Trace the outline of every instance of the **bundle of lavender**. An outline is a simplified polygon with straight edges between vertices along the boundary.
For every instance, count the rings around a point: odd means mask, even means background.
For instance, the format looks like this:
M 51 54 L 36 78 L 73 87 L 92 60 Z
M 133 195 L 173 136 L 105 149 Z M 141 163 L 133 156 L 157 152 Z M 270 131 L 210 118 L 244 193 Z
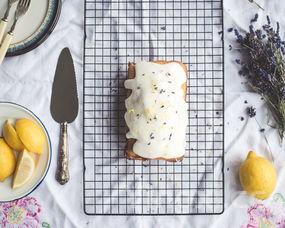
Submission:
M 248 83 L 252 89 L 263 96 L 272 113 L 277 125 L 281 139 L 283 139 L 285 132 L 285 42 L 281 40 L 279 33 L 279 23 L 277 22 L 276 28 L 273 28 L 269 17 L 267 15 L 267 24 L 263 25 L 261 29 L 255 29 L 252 24 L 249 27 L 249 31 L 244 35 L 240 34 L 237 29 L 234 30 L 237 42 L 242 46 L 241 50 L 242 54 L 242 60 L 236 60 L 238 64 L 241 64 L 240 74 L 246 77 Z

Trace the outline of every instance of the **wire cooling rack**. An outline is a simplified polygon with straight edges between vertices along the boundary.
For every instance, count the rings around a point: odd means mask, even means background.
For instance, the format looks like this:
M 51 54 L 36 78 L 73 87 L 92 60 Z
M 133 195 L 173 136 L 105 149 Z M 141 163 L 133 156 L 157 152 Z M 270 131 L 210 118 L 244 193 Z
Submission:
M 86 214 L 93 215 L 169 215 L 198 214 L 217 214 L 223 212 L 224 201 L 223 146 L 224 135 L 223 124 L 223 50 L 222 33 L 223 27 L 222 0 L 85 0 L 85 32 L 86 36 L 84 62 L 84 209 Z M 124 103 L 126 97 L 123 84 L 127 76 L 127 62 L 136 62 L 142 60 L 164 60 L 179 60 L 189 66 L 189 73 L 187 101 L 189 105 L 189 123 L 187 133 L 187 143 L 186 156 L 182 162 L 170 163 L 163 161 L 150 161 L 144 162 L 127 160 L 124 155 L 126 125 L 124 119 L 125 108 Z

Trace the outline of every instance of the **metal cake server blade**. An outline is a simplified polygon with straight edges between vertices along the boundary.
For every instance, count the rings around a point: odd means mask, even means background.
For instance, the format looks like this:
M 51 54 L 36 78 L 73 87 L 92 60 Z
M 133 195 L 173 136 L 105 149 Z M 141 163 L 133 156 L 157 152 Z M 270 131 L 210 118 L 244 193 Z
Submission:
M 64 48 L 61 52 L 58 61 L 55 74 L 52 91 L 51 102 L 50 108 L 51 114 L 54 120 L 60 124 L 60 139 L 58 161 L 56 176 L 58 182 L 63 185 L 69 181 L 69 177 L 68 144 L 68 123 L 72 123 L 77 117 L 79 108 L 78 99 L 76 78 L 73 61 L 69 48 Z

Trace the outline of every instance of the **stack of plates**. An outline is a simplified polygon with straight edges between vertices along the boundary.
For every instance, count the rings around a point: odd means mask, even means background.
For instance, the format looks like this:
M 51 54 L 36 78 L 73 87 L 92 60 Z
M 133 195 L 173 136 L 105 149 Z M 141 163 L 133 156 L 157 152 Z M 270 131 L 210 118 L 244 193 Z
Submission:
M 16 29 L 14 33 L 14 37 L 6 56 L 14 56 L 23 54 L 32 50 L 41 44 L 50 35 L 54 28 L 58 20 L 60 14 L 61 4 L 61 0 L 36 0 L 32 1 L 28 12 L 21 19 L 18 23 Z M 13 22 L 14 14 L 17 4 L 16 2 L 13 6 L 9 16 L 7 30 L 10 29 Z M 0 17 L 2 18 L 7 7 L 8 0 L 0 0 Z

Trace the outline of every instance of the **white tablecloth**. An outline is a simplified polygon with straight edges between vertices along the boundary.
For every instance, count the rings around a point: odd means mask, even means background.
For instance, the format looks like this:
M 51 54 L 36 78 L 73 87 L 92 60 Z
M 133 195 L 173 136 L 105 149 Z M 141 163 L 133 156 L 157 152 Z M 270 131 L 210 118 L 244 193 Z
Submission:
M 83 1 L 75 0 L 63 0 L 62 13 L 58 25 L 47 41 L 33 51 L 22 56 L 7 59 L 0 68 L 0 100 L 15 102 L 27 107 L 40 117 L 48 129 L 52 140 L 53 154 L 50 170 L 44 182 L 30 195 L 31 205 L 35 207 L 35 201 L 40 209 L 37 213 L 37 219 L 34 223 L 36 227 L 56 227 L 60 228 L 85 227 L 203 227 L 246 227 L 251 218 L 250 224 L 266 224 L 270 227 L 284 227 L 285 213 L 285 190 L 285 169 L 282 165 L 285 161 L 285 154 L 280 145 L 277 131 L 267 125 L 268 119 L 272 122 L 266 106 L 259 96 L 249 91 L 242 82 L 242 78 L 238 74 L 238 65 L 234 62 L 238 56 L 238 52 L 234 50 L 236 46 L 233 33 L 224 32 L 225 40 L 225 153 L 225 211 L 222 215 L 210 216 L 187 216 L 135 217 L 121 217 L 88 216 L 83 213 L 83 192 L 82 175 L 83 171 L 82 144 L 82 95 L 83 25 L 84 6 Z M 50 115 L 49 109 L 51 90 L 57 59 L 60 52 L 65 46 L 69 47 L 73 54 L 77 76 L 81 112 L 77 119 L 70 127 L 70 156 L 71 178 L 69 183 L 64 186 L 59 185 L 55 180 L 59 128 Z M 278 172 L 278 184 L 274 195 L 269 199 L 263 202 L 254 200 L 242 192 L 238 179 L 238 168 L 241 162 L 246 157 L 248 150 L 254 150 L 271 160 L 270 151 L 263 134 L 267 136 L 274 160 L 274 164 Z M 285 19 L 284 15 L 285 3 L 278 0 L 256 0 L 265 8 L 264 12 L 247 0 L 224 0 L 224 16 L 225 30 L 230 27 L 235 27 L 246 29 L 251 19 L 257 11 L 260 19 L 265 19 L 265 15 L 269 14 L 272 19 L 278 19 L 281 24 L 281 35 L 285 38 Z M 245 108 L 251 104 L 257 108 L 257 118 L 248 118 L 245 113 Z M 10 222 L 11 227 L 22 227 L 20 224 L 24 217 L 17 223 Z M 259 123 L 265 130 L 264 134 L 260 132 Z M 0 225 L 4 214 L 0 211 Z M 229 51 L 229 44 L 233 44 L 233 50 Z M 263 20 L 259 20 L 255 25 L 261 25 Z M 23 206 L 24 212 L 28 206 Z M 240 121 L 243 116 L 245 121 Z

